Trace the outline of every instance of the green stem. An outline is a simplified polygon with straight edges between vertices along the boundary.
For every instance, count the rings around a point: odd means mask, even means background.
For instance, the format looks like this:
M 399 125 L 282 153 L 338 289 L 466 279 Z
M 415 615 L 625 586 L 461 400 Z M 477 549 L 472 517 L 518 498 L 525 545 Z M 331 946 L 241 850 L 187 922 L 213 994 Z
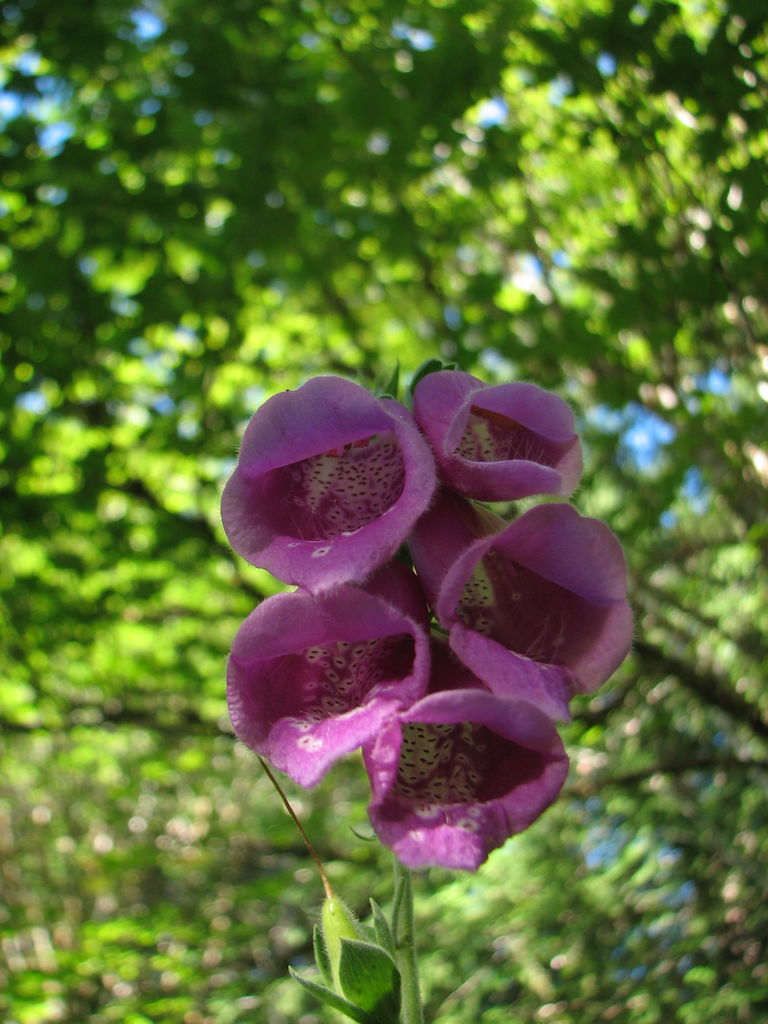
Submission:
M 418 969 L 415 944 L 412 884 L 410 872 L 395 858 L 394 862 L 395 900 L 393 915 L 393 927 L 396 959 L 402 982 L 402 1024 L 424 1024 L 424 1020 L 419 989 Z

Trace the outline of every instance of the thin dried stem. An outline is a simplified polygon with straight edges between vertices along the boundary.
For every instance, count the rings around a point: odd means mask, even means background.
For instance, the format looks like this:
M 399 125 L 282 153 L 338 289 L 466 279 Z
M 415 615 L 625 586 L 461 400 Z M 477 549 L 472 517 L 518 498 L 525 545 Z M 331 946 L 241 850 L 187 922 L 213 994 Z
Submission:
M 326 874 L 321 860 L 285 794 L 264 758 L 258 755 L 258 759 L 264 771 L 277 791 L 288 813 L 299 832 L 311 857 L 317 866 L 326 896 L 329 900 L 334 898 L 335 896 Z

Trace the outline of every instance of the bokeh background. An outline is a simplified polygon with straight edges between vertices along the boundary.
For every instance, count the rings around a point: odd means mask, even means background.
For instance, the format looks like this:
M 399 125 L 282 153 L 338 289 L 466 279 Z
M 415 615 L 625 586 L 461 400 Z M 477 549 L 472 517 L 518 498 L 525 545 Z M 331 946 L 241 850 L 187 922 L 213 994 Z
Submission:
M 476 875 L 431 871 L 415 880 L 428 1017 L 437 1024 L 710 1024 L 768 1021 L 765 636 L 768 623 L 768 346 L 765 299 L 768 289 L 768 30 L 756 0 L 231 0 L 19 0 L 3 3 L 0 286 L 3 308 L 2 372 L 0 762 L 0 1014 L 5 1023 L 324 1024 L 332 1018 L 285 975 L 308 964 L 322 889 L 299 840 L 251 754 L 232 740 L 222 684 L 227 648 L 240 621 L 276 584 L 232 555 L 222 533 L 217 504 L 247 418 L 267 396 L 325 371 L 372 383 L 438 354 L 489 381 L 533 380 L 571 401 L 585 442 L 586 470 L 576 507 L 610 522 L 628 552 L 637 641 L 629 661 L 593 699 L 580 698 L 566 736 L 573 763 L 565 795 L 532 830 L 506 844 Z M 391 899 L 388 857 L 356 834 L 366 830 L 364 772 L 353 757 L 310 793 L 287 787 L 342 897 L 363 913 L 368 895 Z

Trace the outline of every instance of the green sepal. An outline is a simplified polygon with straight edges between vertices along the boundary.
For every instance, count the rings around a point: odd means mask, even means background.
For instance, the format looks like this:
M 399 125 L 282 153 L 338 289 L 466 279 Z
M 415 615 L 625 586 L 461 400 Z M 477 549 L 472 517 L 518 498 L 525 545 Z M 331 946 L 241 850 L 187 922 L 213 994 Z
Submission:
M 421 379 L 431 373 L 449 369 L 457 369 L 457 363 L 447 363 L 440 359 L 435 357 L 431 357 L 421 363 L 412 376 L 407 392 L 410 404 L 412 404 L 412 398 L 414 390 Z
M 394 368 L 389 378 L 383 386 L 375 388 L 377 397 L 390 397 L 398 400 L 400 377 L 400 369 L 399 360 L 397 360 Z
M 322 932 L 319 926 L 316 923 L 313 928 L 313 945 L 316 964 L 325 984 L 329 986 L 332 984 L 332 974 L 330 961 L 325 943 L 323 939 Z
M 349 826 L 351 831 L 355 837 L 364 842 L 372 842 L 377 841 L 377 836 L 372 831 L 369 835 L 357 830 L 354 826 Z M 404 561 L 409 556 L 405 555 L 401 556 L 400 551 L 398 551 L 395 556 Z M 409 567 L 413 564 L 408 559 Z
M 342 939 L 339 969 L 339 978 L 343 995 L 369 1014 L 370 1020 L 376 1024 L 398 1024 L 400 1009 L 400 974 L 392 957 L 380 946 L 358 940 Z
M 372 1016 L 368 1012 L 322 985 L 301 975 L 289 966 L 289 974 L 315 997 L 360 1024 L 381 1024 L 378 1018 Z M 396 1024 L 396 1018 L 394 1018 L 386 1024 Z
M 392 956 L 395 957 L 395 948 L 393 935 L 389 922 L 381 908 L 375 900 L 371 898 L 370 903 L 375 933 L 378 944 Z

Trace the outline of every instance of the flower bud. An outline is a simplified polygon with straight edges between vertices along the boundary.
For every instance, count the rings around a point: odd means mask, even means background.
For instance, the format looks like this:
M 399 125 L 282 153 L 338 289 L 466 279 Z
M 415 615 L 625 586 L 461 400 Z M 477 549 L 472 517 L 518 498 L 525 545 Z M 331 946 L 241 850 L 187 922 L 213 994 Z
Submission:
M 321 922 L 322 934 L 329 960 L 334 987 L 340 995 L 344 994 L 341 985 L 339 975 L 339 968 L 341 956 L 341 939 L 347 939 L 358 940 L 361 936 L 357 920 L 347 906 L 334 895 L 325 899 L 321 915 Z

